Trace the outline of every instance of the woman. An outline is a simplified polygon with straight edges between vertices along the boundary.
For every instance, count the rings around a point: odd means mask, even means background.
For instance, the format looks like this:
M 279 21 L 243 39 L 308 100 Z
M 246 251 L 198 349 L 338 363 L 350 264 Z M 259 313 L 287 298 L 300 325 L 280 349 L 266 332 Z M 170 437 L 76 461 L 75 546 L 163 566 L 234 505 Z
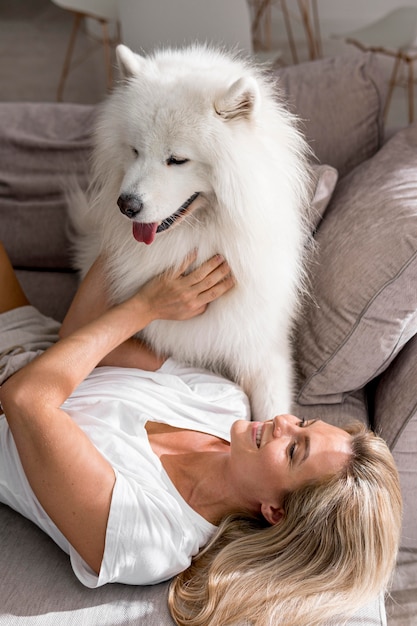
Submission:
M 317 420 L 307 421 L 285 414 L 265 423 L 250 423 L 247 398 L 235 384 L 208 372 L 185 367 L 160 357 L 131 337 L 154 319 L 185 319 L 203 313 L 208 304 L 234 286 L 227 264 L 218 255 L 190 273 L 188 269 L 195 257 L 188 258 L 177 272 L 167 272 L 143 286 L 138 293 L 120 305 L 108 309 L 100 278 L 100 260 L 95 264 L 76 297 L 61 331 L 62 339 L 33 360 L 34 336 L 17 349 L 15 328 L 26 320 L 48 335 L 45 343 L 53 343 L 56 325 L 30 308 L 2 249 L 0 315 L 4 370 L 0 398 L 5 416 L 0 417 L 0 499 L 40 525 L 70 556 L 72 566 L 79 579 L 90 588 L 115 581 L 133 584 L 153 584 L 182 572 L 174 582 L 170 600 L 172 613 L 178 624 L 231 624 L 245 618 L 256 624 L 318 624 L 324 617 L 355 608 L 386 585 L 395 560 L 400 521 L 400 497 L 396 469 L 383 441 L 359 427 L 343 430 Z M 207 547 L 190 562 L 208 541 Z

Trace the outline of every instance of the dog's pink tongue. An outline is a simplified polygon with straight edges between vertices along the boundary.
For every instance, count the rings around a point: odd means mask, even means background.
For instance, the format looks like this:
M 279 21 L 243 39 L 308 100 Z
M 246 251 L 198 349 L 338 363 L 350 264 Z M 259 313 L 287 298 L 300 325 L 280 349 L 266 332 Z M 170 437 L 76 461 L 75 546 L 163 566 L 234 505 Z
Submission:
M 143 223 L 133 222 L 133 236 L 138 242 L 142 242 L 148 245 L 152 243 L 154 240 L 157 228 L 158 228 L 158 223 Z

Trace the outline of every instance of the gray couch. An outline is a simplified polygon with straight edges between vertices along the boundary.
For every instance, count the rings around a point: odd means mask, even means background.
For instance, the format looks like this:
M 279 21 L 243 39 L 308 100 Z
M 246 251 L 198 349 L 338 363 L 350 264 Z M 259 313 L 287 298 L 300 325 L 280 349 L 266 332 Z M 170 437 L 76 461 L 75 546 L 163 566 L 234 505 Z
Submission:
M 328 59 L 277 71 L 277 75 L 292 107 L 299 115 L 318 162 L 333 167 L 319 168 L 315 209 L 317 250 L 311 273 L 311 294 L 306 300 L 297 331 L 296 353 L 299 372 L 299 383 L 294 414 L 318 416 L 337 424 L 355 416 L 375 427 L 390 444 L 400 471 L 405 508 L 401 549 L 391 597 L 386 599 L 388 626 L 409 626 L 417 624 L 417 144 L 417 125 L 403 130 L 386 142 L 383 134 L 382 111 L 386 90 L 374 58 L 366 56 L 353 60 L 349 58 Z M 66 207 L 61 188 L 74 176 L 85 185 L 95 109 L 84 105 L 22 104 L 0 104 L 0 238 L 5 244 L 29 298 L 45 313 L 61 319 L 77 286 L 77 275 L 72 271 Z M 8 508 L 0 504 L 0 626 L 100 625 L 107 626 L 142 624 L 151 626 L 172 625 L 166 606 L 166 585 L 144 588 L 112 585 L 92 591 L 82 587 L 72 574 L 67 557 L 35 527 Z M 386 624 L 383 598 L 378 599 L 349 620 L 348 625 L 376 626 Z

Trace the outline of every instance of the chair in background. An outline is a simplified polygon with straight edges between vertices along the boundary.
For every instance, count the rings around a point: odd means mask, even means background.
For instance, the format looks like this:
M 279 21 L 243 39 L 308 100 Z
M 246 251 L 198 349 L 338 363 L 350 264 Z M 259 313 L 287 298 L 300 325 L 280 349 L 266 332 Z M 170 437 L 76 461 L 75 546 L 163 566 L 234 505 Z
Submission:
M 414 116 L 414 70 L 413 65 L 417 58 L 416 38 L 417 34 L 417 7 L 409 7 L 397 8 L 373 23 L 360 29 L 337 36 L 343 38 L 346 42 L 354 45 L 361 50 L 386 55 L 395 59 L 389 83 L 389 88 L 384 113 L 385 118 L 387 116 L 394 88 L 398 83 L 397 79 L 400 66 L 407 67 L 408 107 L 409 123 L 413 122 Z
M 117 0 L 52 0 L 52 2 L 61 8 L 71 12 L 74 16 L 73 26 L 68 45 L 57 92 L 57 101 L 61 101 L 63 94 L 65 83 L 70 69 L 75 40 L 79 29 L 83 19 L 90 18 L 99 22 L 101 26 L 107 81 L 107 89 L 111 89 L 113 81 L 111 54 L 111 46 L 120 40 L 120 33 L 118 13 L 118 4 Z M 111 40 L 109 32 L 109 23 L 115 23 L 117 31 L 116 41 Z
M 270 50 L 272 42 L 271 23 L 272 23 L 271 16 L 272 8 L 276 6 L 282 13 L 288 42 L 291 52 L 293 63 L 298 65 L 299 61 L 297 46 L 292 27 L 292 19 L 301 23 L 304 31 L 305 38 L 308 48 L 309 60 L 319 59 L 322 55 L 322 47 L 317 0 L 298 0 L 291 3 L 291 11 L 288 7 L 286 0 L 248 0 L 252 13 L 252 33 L 253 47 L 255 51 L 262 50 Z

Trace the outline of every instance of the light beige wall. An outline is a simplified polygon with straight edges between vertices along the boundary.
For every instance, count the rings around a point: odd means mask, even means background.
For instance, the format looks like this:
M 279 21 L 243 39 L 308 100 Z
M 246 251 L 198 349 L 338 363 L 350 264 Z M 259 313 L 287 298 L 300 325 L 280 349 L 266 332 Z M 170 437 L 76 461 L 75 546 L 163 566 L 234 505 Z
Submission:
M 118 0 L 120 18 L 124 43 L 136 50 L 142 49 L 146 51 L 152 50 L 155 46 L 166 45 L 181 46 L 195 41 L 224 44 L 230 47 L 238 46 L 247 52 L 251 52 L 250 14 L 246 0 Z
M 366 24 L 378 19 L 390 11 L 401 6 L 417 6 L 417 0 L 317 0 L 322 31 L 324 35 L 342 33 L 351 29 L 361 27 Z M 295 0 L 287 0 L 290 3 Z

